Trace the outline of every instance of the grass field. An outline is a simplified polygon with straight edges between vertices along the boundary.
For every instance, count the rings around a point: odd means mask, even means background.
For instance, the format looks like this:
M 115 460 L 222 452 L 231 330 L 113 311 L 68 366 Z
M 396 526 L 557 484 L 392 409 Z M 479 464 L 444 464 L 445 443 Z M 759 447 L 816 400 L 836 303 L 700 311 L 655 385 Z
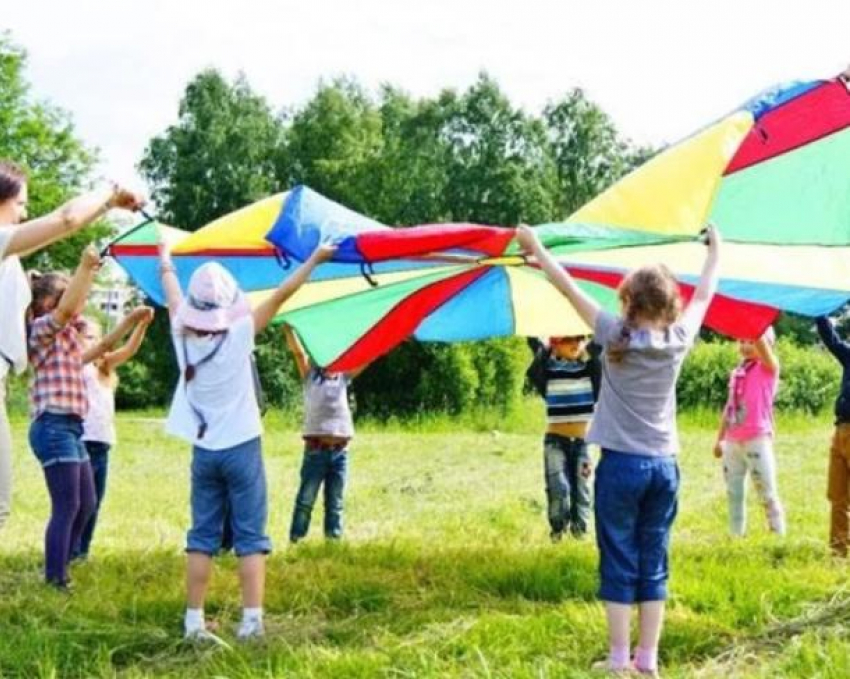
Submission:
M 183 543 L 188 513 L 188 452 L 183 444 L 165 437 L 157 420 L 124 415 L 119 422 L 121 444 L 112 457 L 109 490 L 90 562 L 74 567 L 75 592 L 69 598 L 41 585 L 42 537 L 48 502 L 39 467 L 25 445 L 25 423 L 16 424 L 15 499 L 13 518 L 0 535 L 0 675 L 12 677 L 268 677 L 582 677 L 606 649 L 603 611 L 594 596 L 597 582 L 594 540 L 550 545 L 544 514 L 538 408 L 533 403 L 503 426 L 507 433 L 438 421 L 415 427 L 364 426 L 353 448 L 344 543 L 324 544 L 319 507 L 309 540 L 293 549 L 285 542 L 300 460 L 296 430 L 273 418 L 268 423 L 265 446 L 271 500 L 270 531 L 277 549 L 269 561 L 266 640 L 263 644 L 201 649 L 180 643 L 183 603 Z M 708 418 L 688 417 L 682 423 L 682 502 L 674 537 L 669 615 L 662 644 L 663 677 L 850 677 L 850 592 L 847 563 L 830 558 L 825 545 L 828 507 L 823 494 L 830 425 L 827 419 L 781 420 L 778 448 L 780 483 L 789 518 L 789 536 L 782 541 L 767 534 L 760 509 L 751 498 L 751 534 L 736 542 L 726 536 L 724 491 L 719 466 L 710 453 L 713 434 Z M 233 557 L 220 559 L 206 610 L 230 641 L 240 612 Z

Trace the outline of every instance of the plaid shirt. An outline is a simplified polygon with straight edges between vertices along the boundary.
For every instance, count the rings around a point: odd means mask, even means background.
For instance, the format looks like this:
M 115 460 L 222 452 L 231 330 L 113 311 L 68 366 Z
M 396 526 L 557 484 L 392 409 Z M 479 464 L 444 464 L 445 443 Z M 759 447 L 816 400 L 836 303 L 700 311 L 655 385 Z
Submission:
M 29 358 L 34 370 L 30 390 L 32 419 L 36 418 L 46 411 L 65 414 L 75 414 L 85 419 L 88 409 L 88 402 L 83 375 L 83 346 L 80 340 L 80 319 L 76 317 L 63 327 L 56 321 L 53 314 L 49 313 L 37 319 L 31 324 L 28 341 Z

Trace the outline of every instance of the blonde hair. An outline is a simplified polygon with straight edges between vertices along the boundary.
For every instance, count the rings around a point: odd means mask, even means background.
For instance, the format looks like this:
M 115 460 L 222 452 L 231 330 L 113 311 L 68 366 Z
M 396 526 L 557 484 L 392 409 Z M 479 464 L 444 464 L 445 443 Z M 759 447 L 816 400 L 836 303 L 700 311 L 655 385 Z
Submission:
M 641 321 L 660 322 L 667 327 L 675 322 L 681 312 L 682 302 L 677 281 L 669 268 L 662 264 L 655 264 L 642 267 L 631 272 L 622 281 L 618 289 L 618 294 L 623 310 L 623 326 L 619 337 L 610 341 L 607 350 L 609 361 L 618 362 L 622 360 L 630 342 L 631 331 L 637 327 Z

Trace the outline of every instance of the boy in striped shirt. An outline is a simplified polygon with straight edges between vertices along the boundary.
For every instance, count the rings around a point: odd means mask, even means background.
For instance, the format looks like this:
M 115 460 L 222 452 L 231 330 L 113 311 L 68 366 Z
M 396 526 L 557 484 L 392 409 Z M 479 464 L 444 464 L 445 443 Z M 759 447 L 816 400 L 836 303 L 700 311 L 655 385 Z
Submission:
M 594 345 L 588 343 L 586 336 L 550 337 L 548 345 L 534 338 L 527 339 L 535 356 L 527 372 L 530 381 L 546 403 L 547 426 L 544 441 L 544 466 L 550 536 L 553 542 L 559 542 L 568 529 L 575 538 L 586 534 L 591 507 L 590 481 L 592 466 L 585 438 L 599 392 L 600 376 L 599 351 Z

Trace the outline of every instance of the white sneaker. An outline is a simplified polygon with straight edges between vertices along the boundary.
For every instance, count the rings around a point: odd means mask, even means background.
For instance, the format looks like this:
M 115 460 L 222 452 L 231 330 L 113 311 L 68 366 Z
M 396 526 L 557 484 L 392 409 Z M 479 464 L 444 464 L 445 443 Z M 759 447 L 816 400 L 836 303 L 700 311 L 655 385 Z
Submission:
M 211 632 L 203 628 L 198 628 L 191 630 L 185 630 L 184 639 L 188 642 L 203 644 L 207 643 L 217 645 L 224 648 L 231 649 L 230 645 L 225 641 Z
M 237 631 L 237 639 L 244 641 L 254 640 L 263 638 L 265 634 L 263 622 L 261 619 L 250 619 L 248 620 L 243 620 L 240 624 Z

